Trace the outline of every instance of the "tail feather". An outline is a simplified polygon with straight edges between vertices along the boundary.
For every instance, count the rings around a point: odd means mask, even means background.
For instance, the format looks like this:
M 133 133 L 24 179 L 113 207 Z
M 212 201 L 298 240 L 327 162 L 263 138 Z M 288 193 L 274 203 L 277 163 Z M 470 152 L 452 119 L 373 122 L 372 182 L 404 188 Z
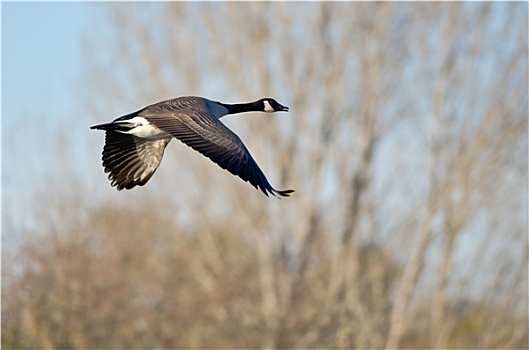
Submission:
M 123 131 L 127 131 L 136 126 L 132 123 L 124 122 L 112 122 L 110 123 L 101 124 L 95 125 L 90 127 L 90 129 L 101 130 Z
M 104 123 L 106 124 L 101 124 L 95 125 L 90 127 L 90 129 L 101 130 L 112 130 L 115 128 L 115 124 L 111 123 Z

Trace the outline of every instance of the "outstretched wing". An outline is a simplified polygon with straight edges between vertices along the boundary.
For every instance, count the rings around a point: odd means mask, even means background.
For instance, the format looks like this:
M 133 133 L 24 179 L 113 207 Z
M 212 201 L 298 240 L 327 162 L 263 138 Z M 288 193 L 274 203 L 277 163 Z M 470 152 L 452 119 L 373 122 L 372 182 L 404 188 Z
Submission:
M 181 112 L 167 112 L 159 114 L 141 114 L 146 119 L 160 129 L 170 134 L 187 145 L 210 159 L 224 169 L 248 182 L 268 196 L 269 193 L 273 195 L 288 196 L 294 190 L 277 190 L 272 187 L 259 167 L 239 137 L 223 124 L 200 111 L 185 110 Z
M 117 190 L 127 189 L 131 189 L 137 185 L 142 186 L 146 184 L 152 176 L 160 164 L 165 148 L 171 139 L 148 140 L 111 130 L 106 130 L 105 143 L 102 155 L 103 166 L 106 173 L 109 173 L 108 177 L 111 182 L 111 186 L 117 186 Z

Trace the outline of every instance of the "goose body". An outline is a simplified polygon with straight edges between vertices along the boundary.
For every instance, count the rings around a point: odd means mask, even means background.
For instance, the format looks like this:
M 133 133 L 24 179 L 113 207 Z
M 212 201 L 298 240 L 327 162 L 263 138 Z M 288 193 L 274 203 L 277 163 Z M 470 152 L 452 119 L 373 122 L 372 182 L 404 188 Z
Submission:
M 226 104 L 200 97 L 188 96 L 164 101 L 148 106 L 140 110 L 118 118 L 109 123 L 92 126 L 91 129 L 103 130 L 106 132 L 105 143 L 102 154 L 102 162 L 112 186 L 116 186 L 118 190 L 131 189 L 136 186 L 143 186 L 149 181 L 161 162 L 165 148 L 173 137 L 207 157 L 224 169 L 239 177 L 267 195 L 289 196 L 294 190 L 277 190 L 272 187 L 240 138 L 222 123 L 219 119 L 226 115 L 254 111 L 270 112 L 288 111 L 288 107 L 283 106 L 273 99 L 267 98 L 248 103 L 234 104 Z

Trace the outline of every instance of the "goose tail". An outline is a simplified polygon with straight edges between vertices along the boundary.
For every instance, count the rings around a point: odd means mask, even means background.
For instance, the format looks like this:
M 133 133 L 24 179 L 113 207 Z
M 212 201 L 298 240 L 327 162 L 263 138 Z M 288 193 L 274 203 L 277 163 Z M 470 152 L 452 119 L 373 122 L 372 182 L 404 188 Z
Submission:
M 101 124 L 95 125 L 90 127 L 90 129 L 95 130 L 112 130 L 116 129 L 116 124 L 112 123 L 104 123 L 106 124 Z
M 128 131 L 136 126 L 135 124 L 130 122 L 125 121 L 122 121 L 118 122 L 114 122 L 102 124 L 95 125 L 90 127 L 90 129 L 109 131 L 119 131 L 124 132 Z

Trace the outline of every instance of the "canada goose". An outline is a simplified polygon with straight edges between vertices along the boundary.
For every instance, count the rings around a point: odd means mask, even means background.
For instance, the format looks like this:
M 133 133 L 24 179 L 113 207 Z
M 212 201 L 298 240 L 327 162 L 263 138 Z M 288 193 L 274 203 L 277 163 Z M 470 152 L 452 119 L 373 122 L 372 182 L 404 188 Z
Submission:
M 133 113 L 120 117 L 109 123 L 92 126 L 91 129 L 105 130 L 105 144 L 102 154 L 102 164 L 112 186 L 117 186 L 117 190 L 131 189 L 137 185 L 142 186 L 148 182 L 160 164 L 165 148 L 173 137 L 209 158 L 223 168 L 259 189 L 266 195 L 289 196 L 294 190 L 277 190 L 273 188 L 239 137 L 218 120 L 225 115 L 253 111 L 273 112 L 290 110 L 271 98 L 264 98 L 254 102 L 237 104 L 227 104 L 200 97 L 190 96 L 172 99 L 153 104 Z

